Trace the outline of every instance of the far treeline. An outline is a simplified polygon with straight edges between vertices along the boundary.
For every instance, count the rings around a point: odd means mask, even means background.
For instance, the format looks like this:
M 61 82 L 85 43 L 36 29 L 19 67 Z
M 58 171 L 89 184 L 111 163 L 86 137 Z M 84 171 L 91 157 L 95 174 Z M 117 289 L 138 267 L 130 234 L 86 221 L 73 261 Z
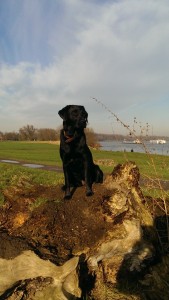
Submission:
M 57 129 L 47 128 L 42 128 L 38 129 L 36 128 L 32 125 L 27 125 L 20 128 L 18 132 L 13 131 L 11 132 L 6 132 L 4 133 L 0 131 L 0 141 L 53 141 L 59 141 L 60 137 L 60 133 L 61 127 L 55 128 Z M 123 141 L 124 139 L 128 140 L 132 140 L 136 138 L 134 137 L 133 137 L 129 134 L 128 136 L 124 135 L 116 134 L 107 134 L 95 133 L 93 129 L 91 128 L 86 128 L 85 131 L 87 139 L 87 142 L 89 146 L 98 148 L 99 146 L 99 142 L 104 141 Z M 169 140 L 169 138 L 164 136 L 151 136 L 145 135 L 147 136 L 137 136 L 138 139 L 146 141 L 146 140 L 157 139 L 162 138 L 166 140 Z
M 60 139 L 60 133 L 61 127 L 55 129 L 49 128 L 42 128 L 38 129 L 36 128 L 32 125 L 27 125 L 20 128 L 18 132 L 13 131 L 11 132 L 6 132 L 4 133 L 0 131 L 0 141 L 59 141 Z M 94 133 L 93 129 L 89 128 L 85 129 L 87 140 L 88 145 L 92 147 L 99 147 L 98 139 L 97 138 L 97 134 Z

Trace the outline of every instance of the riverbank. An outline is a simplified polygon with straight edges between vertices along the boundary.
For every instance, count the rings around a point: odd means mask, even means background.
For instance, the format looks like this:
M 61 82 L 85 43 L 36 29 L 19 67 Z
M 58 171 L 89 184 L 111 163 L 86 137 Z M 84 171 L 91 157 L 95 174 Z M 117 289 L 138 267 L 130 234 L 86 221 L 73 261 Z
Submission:
M 109 140 L 111 141 L 101 141 L 99 142 L 101 147 L 100 148 L 101 150 L 112 151 L 132 152 L 144 153 L 149 152 L 150 154 L 169 155 L 169 142 L 167 142 L 164 144 L 153 144 L 148 141 L 145 142 L 140 144 L 128 143 L 121 141 L 115 141 Z

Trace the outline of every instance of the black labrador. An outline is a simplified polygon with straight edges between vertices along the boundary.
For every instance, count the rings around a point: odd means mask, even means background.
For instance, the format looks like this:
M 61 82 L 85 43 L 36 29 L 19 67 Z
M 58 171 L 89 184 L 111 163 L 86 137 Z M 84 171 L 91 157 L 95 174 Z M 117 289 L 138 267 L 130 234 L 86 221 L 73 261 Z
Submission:
M 88 120 L 88 115 L 84 107 L 79 105 L 68 105 L 62 109 L 58 112 L 59 116 L 63 119 L 63 128 L 60 133 L 60 155 L 63 163 L 63 167 L 65 182 L 65 199 L 71 198 L 71 187 L 75 188 L 82 185 L 82 182 L 85 181 L 86 187 L 86 195 L 90 197 L 93 193 L 92 189 L 92 185 L 94 182 L 99 183 L 103 183 L 103 173 L 98 165 L 94 164 L 92 154 L 86 142 L 86 137 L 84 131 L 86 127 Z

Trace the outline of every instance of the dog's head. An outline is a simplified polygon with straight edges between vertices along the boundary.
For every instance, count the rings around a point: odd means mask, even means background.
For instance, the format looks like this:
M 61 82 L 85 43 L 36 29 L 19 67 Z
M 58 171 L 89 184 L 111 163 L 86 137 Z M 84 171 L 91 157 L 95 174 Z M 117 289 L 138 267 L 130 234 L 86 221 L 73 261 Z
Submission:
M 76 130 L 86 128 L 86 127 L 88 120 L 88 114 L 85 109 L 84 106 L 76 105 L 68 105 L 62 109 L 58 112 L 59 116 L 63 119 L 63 128 L 69 135 L 73 135 Z

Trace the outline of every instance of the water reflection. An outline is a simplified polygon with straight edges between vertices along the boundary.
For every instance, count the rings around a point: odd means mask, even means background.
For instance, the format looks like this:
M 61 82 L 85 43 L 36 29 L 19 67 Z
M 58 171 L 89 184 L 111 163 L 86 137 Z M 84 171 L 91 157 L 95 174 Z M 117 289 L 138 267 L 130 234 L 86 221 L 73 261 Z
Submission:
M 43 165 L 35 164 L 23 164 L 21 165 L 25 167 L 36 168 L 43 168 L 44 166 Z
M 9 163 L 18 164 L 19 162 L 18 161 L 10 160 L 1 160 L 1 162 Z
M 29 163 L 25 163 L 18 161 L 13 160 L 9 160 L 5 159 L 7 160 L 0 160 L 0 162 L 6 163 L 17 164 L 18 164 L 25 167 L 37 169 L 42 168 L 40 169 L 48 170 L 52 171 L 63 172 L 62 168 L 61 167 L 53 166 L 48 166 L 39 164 Z
M 26 163 L 24 164 L 18 161 L 13 160 L 3 159 L 4 160 L 0 160 L 1 162 L 15 164 L 21 164 L 23 166 L 33 168 L 42 168 L 45 166 L 43 165 L 30 163 Z
M 101 148 L 101 150 L 114 151 L 131 152 L 132 149 L 134 153 L 135 152 L 143 153 L 148 152 L 153 154 L 168 155 L 169 155 L 169 142 L 168 142 L 165 144 L 152 144 L 149 142 L 144 142 L 144 144 L 129 144 L 125 143 L 122 141 L 102 141 L 100 142 Z

